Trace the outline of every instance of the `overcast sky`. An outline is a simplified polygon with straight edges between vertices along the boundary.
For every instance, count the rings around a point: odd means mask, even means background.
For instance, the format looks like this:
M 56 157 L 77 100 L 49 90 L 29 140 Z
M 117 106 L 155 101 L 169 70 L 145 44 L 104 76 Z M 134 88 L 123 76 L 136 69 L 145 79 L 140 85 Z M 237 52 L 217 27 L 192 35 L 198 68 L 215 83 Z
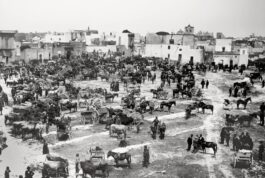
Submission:
M 120 32 L 125 29 L 143 34 L 150 32 L 164 31 L 175 32 L 186 25 L 190 24 L 195 27 L 195 31 L 223 32 L 227 36 L 248 36 L 252 33 L 265 36 L 265 0 L 0 0 L 0 29 L 15 29 L 22 32 L 51 31 L 65 32 L 72 29 L 85 29 L 89 26 L 92 29 L 109 32 L 111 31 Z

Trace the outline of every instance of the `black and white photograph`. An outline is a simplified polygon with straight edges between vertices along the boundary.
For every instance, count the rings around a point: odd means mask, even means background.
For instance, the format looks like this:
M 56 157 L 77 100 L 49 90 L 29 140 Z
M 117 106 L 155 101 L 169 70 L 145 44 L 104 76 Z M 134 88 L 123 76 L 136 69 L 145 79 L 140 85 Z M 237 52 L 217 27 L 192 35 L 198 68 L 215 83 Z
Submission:
M 265 0 L 0 0 L 0 178 L 265 178 L 265 128 L 264 124 L 265 104 Z

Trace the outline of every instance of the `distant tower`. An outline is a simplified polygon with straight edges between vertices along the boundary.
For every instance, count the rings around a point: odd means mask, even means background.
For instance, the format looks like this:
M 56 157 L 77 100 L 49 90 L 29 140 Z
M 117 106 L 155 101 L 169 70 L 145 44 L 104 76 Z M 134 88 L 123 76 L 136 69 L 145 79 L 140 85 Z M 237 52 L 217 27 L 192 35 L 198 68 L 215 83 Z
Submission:
M 216 38 L 217 39 L 224 39 L 226 37 L 222 34 L 224 33 L 218 32 L 217 31 Z
M 194 34 L 194 27 L 190 25 L 189 25 L 185 27 L 185 33 L 192 34 Z

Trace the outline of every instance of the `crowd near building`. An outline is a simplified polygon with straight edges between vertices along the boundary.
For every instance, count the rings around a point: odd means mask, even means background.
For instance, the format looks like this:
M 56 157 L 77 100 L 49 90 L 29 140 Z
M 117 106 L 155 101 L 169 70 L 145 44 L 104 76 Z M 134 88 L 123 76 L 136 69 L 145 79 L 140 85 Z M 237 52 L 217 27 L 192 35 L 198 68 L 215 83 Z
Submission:
M 125 30 L 119 33 L 114 32 L 104 33 L 99 33 L 98 30 L 93 30 L 89 28 L 85 30 L 73 30 L 62 33 L 55 32 L 39 33 L 20 33 L 14 30 L 0 30 L 0 62 L 5 64 L 20 63 L 27 63 L 33 60 L 37 60 L 43 62 L 64 56 L 68 58 L 72 56 L 79 57 L 86 54 L 95 52 L 107 58 L 113 55 L 117 55 L 126 57 L 134 55 L 140 55 L 146 57 L 154 57 L 164 59 L 174 63 L 178 63 L 182 64 L 190 62 L 197 63 L 213 63 L 231 66 L 238 65 L 248 65 L 249 60 L 265 59 L 265 38 L 253 35 L 243 38 L 238 38 L 226 37 L 220 32 L 215 35 L 212 33 L 199 31 L 196 34 L 193 26 L 189 25 L 183 29 L 170 33 L 162 31 L 154 33 L 149 33 L 143 36 L 138 33 L 135 33 Z

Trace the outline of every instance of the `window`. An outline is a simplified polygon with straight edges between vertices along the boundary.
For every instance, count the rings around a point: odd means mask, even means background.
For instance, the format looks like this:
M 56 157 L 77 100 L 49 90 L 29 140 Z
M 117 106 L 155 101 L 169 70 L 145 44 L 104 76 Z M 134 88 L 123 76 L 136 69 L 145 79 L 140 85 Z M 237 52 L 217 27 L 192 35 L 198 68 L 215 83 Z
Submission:
M 168 46 L 168 49 L 170 49 L 170 46 Z
M 178 56 L 178 60 L 181 61 L 182 58 L 182 54 L 179 54 Z
M 180 51 L 182 51 L 181 47 L 179 50 Z
M 170 58 L 170 54 L 168 54 L 168 60 Z
M 170 44 L 174 44 L 174 39 L 170 39 L 169 42 Z
M 244 55 L 245 54 L 245 50 L 242 50 L 242 54 Z
M 225 47 L 222 47 L 222 52 L 225 52 Z

